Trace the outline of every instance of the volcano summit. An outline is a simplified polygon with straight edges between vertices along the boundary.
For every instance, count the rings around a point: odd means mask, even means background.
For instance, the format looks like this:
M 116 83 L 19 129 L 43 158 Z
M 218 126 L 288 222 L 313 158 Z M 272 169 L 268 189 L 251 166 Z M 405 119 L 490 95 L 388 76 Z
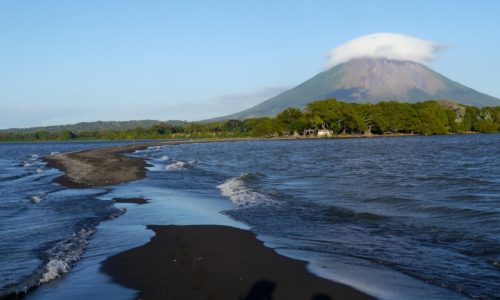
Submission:
M 381 101 L 416 102 L 428 100 L 439 100 L 443 99 L 452 100 L 463 104 L 481 107 L 488 106 L 500 106 L 500 99 L 491 96 L 477 91 L 452 80 L 430 69 L 424 64 L 433 60 L 437 51 L 444 47 L 435 43 L 397 34 L 380 33 L 370 35 L 353 40 L 334 49 L 330 54 L 329 69 L 320 73 L 299 85 L 244 111 L 217 119 L 245 119 L 254 117 L 273 116 L 289 107 L 302 108 L 311 101 L 330 98 L 336 98 L 342 101 L 356 103 L 375 103 Z

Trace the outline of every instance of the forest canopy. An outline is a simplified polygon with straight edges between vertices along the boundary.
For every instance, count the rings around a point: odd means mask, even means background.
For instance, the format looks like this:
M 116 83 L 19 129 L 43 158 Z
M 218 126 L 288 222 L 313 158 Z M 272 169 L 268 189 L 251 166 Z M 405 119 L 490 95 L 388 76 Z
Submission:
M 207 123 L 189 122 L 172 124 L 163 122 L 150 126 L 123 130 L 109 129 L 104 129 L 89 131 L 68 130 L 61 126 L 61 130 L 41 130 L 24 132 L 6 130 L 0 131 L 0 141 L 35 141 L 58 140 L 123 140 L 146 139 L 190 138 L 264 137 L 309 136 L 315 136 L 319 130 L 327 130 L 334 135 L 364 135 L 413 134 L 432 135 L 439 134 L 476 132 L 481 133 L 489 133 L 500 132 L 500 107 L 490 107 L 480 108 L 458 104 L 451 101 L 430 101 L 414 103 L 404 103 L 392 101 L 373 104 L 362 104 L 341 102 L 334 99 L 312 101 L 302 110 L 295 108 L 289 108 L 281 112 L 275 117 L 254 118 L 245 120 L 231 120 Z

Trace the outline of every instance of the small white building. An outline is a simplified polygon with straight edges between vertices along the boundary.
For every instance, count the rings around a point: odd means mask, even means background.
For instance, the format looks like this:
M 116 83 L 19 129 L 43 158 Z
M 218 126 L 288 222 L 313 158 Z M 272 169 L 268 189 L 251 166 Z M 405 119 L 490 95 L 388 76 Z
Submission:
M 333 132 L 332 130 L 324 129 L 319 129 L 317 133 L 317 136 L 320 137 L 331 137 L 333 136 Z

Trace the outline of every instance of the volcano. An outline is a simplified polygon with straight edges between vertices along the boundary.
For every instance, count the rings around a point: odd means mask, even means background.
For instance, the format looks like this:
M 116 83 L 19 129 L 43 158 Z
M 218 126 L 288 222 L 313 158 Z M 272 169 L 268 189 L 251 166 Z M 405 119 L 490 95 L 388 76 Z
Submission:
M 355 103 L 374 103 L 382 101 L 416 102 L 430 100 L 452 100 L 462 104 L 480 107 L 489 106 L 500 106 L 500 99 L 488 95 L 467 87 L 440 74 L 419 63 L 408 61 L 392 60 L 380 58 L 356 58 L 345 63 L 339 64 L 317 75 L 297 86 L 244 111 L 216 119 L 244 119 L 256 117 L 273 116 L 289 107 L 303 108 L 307 103 L 317 100 L 332 98 L 336 98 L 341 101 Z

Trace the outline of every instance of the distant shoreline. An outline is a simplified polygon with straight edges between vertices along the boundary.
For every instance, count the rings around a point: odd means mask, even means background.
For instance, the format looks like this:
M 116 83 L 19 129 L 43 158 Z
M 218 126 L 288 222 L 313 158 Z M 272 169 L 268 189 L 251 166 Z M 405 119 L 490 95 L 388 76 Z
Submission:
M 136 144 L 119 146 L 102 147 L 83 151 L 55 154 L 44 156 L 42 160 L 46 161 L 48 166 L 58 169 L 64 172 L 65 174 L 57 178 L 56 182 L 71 188 L 83 188 L 102 187 L 141 179 L 145 177 L 146 168 L 147 164 L 144 159 L 123 155 L 124 154 L 156 146 L 175 145 L 193 143 L 234 142 L 243 141 L 264 141 L 317 140 L 353 139 L 364 138 L 385 138 L 427 136 L 425 135 L 396 133 L 398 134 L 376 135 L 351 134 L 343 135 L 337 135 L 330 137 L 291 137 L 249 138 L 225 138 L 203 139 L 149 140 L 144 140 L 143 144 L 141 140 L 123 140 L 119 142 L 137 142 Z M 472 132 L 473 133 L 447 134 L 444 136 L 453 135 L 460 135 L 483 134 Z M 100 140 L 88 140 L 88 142 L 104 142 Z M 61 141 L 59 142 L 84 142 L 86 141 Z
M 439 134 L 429 134 L 429 135 L 413 133 L 401 133 L 379 134 L 366 135 L 364 134 L 336 134 L 330 137 L 306 136 L 291 136 L 269 137 L 241 137 L 221 138 L 217 137 L 213 138 L 198 137 L 190 138 L 173 138 L 151 139 L 81 139 L 59 140 L 0 140 L 0 145 L 4 143 L 61 143 L 110 142 L 110 143 L 114 142 L 152 144 L 160 143 L 163 144 L 179 144 L 197 142 L 216 142 L 239 141 L 255 141 L 278 140 L 301 140 L 334 139 L 357 138 L 386 138 L 395 137 L 418 136 L 444 136 L 469 135 L 492 134 L 500 134 L 499 132 L 484 133 L 482 132 L 474 132 L 467 132 Z
M 76 152 L 61 153 L 44 156 L 43 160 L 47 162 L 47 166 L 55 168 L 64 172 L 65 174 L 55 179 L 55 181 L 67 187 L 74 188 L 90 188 L 103 187 L 112 185 L 141 179 L 145 177 L 147 164 L 144 159 L 130 156 L 122 155 L 139 150 L 143 150 L 149 147 L 193 143 L 233 142 L 244 141 L 316 140 L 327 140 L 351 138 L 376 138 L 379 136 L 345 135 L 347 136 L 325 138 L 319 137 L 310 137 L 298 138 L 292 137 L 270 138 L 244 138 L 222 139 L 205 139 L 149 141 L 146 143 L 141 143 L 129 145 L 104 147 Z M 379 137 L 416 136 L 414 135 L 389 135 Z

